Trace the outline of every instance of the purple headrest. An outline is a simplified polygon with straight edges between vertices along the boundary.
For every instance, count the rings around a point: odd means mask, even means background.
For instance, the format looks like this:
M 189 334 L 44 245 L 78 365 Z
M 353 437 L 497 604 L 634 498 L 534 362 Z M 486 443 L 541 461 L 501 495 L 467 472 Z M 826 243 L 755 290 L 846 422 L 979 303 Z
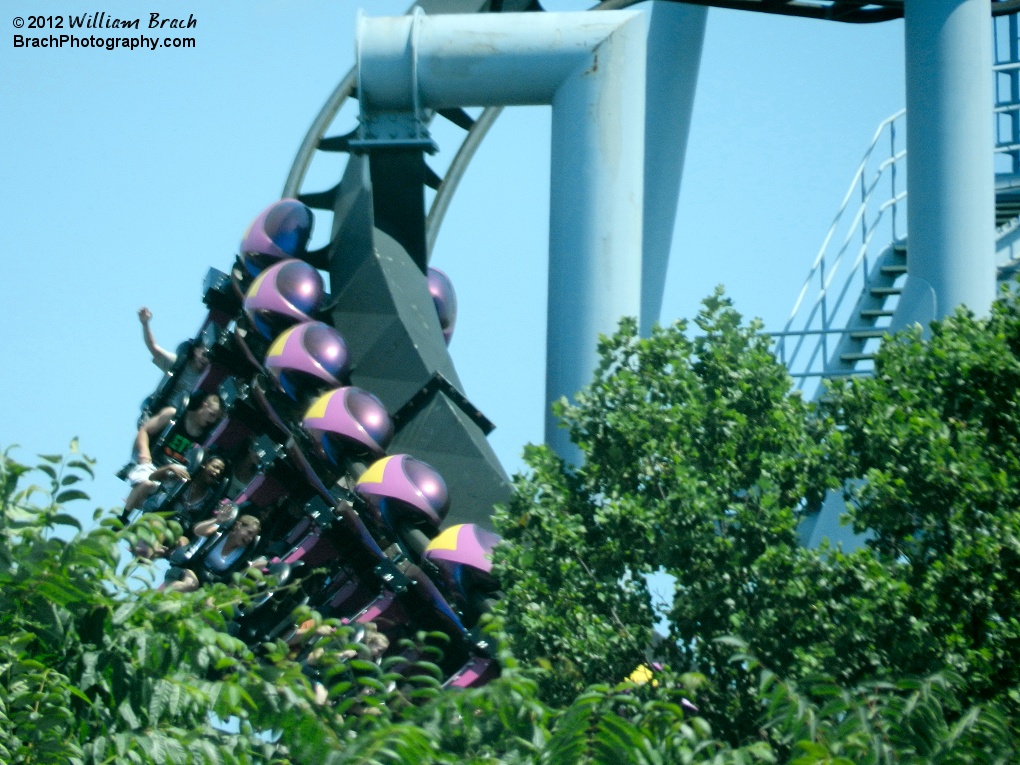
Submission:
M 304 416 L 302 425 L 319 445 L 325 455 L 335 464 L 339 464 L 341 453 L 346 447 L 360 451 L 367 450 L 378 456 L 384 454 L 394 434 L 394 426 L 386 408 L 376 396 L 360 388 L 349 386 L 327 392 L 314 401 Z
M 304 253 L 311 235 L 314 219 L 311 211 L 307 206 L 295 199 L 283 199 L 268 206 L 253 220 L 243 237 L 241 245 L 241 259 L 249 276 L 255 276 L 270 265 L 282 259 L 299 257 Z
M 269 340 L 284 329 L 294 324 L 311 320 L 308 314 L 319 308 L 325 295 L 322 277 L 317 270 L 305 262 L 290 258 L 266 269 L 252 282 L 245 297 L 243 306 L 255 329 Z
M 429 266 L 428 271 L 428 287 L 438 315 L 445 342 L 448 346 L 456 325 L 457 307 L 456 295 L 452 283 L 447 275 L 443 271 Z
M 440 474 L 429 464 L 404 454 L 382 458 L 370 466 L 357 482 L 356 491 L 371 505 L 379 509 L 385 503 L 395 502 L 418 517 L 423 517 L 435 527 L 439 526 L 449 510 L 449 493 L 445 482 Z
M 289 329 L 275 339 L 266 354 L 265 367 L 284 392 L 296 400 L 301 392 L 313 391 L 326 387 L 338 387 L 347 373 L 348 355 L 346 343 L 338 331 L 323 322 L 305 322 Z

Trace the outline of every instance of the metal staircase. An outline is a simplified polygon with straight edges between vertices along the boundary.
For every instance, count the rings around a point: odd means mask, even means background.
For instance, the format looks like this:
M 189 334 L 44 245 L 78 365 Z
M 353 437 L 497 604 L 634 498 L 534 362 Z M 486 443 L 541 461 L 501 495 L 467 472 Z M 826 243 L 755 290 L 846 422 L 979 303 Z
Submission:
M 907 273 L 905 243 L 894 243 L 886 248 L 876 259 L 868 283 L 852 313 L 858 319 L 840 337 L 826 370 L 828 376 L 853 374 L 860 363 L 873 360 L 877 344 L 884 335 L 895 310 L 895 303 L 902 290 L 903 277 Z
M 822 380 L 870 373 L 880 341 L 888 329 L 905 281 L 907 267 L 905 111 L 900 111 L 881 123 L 861 161 L 800 292 L 784 330 L 775 334 L 777 354 L 795 379 L 800 390 L 817 395 Z M 1020 26 L 1017 13 L 994 19 L 995 44 L 996 208 L 998 278 L 1001 283 L 1012 279 L 1020 267 Z
M 810 270 L 783 331 L 775 334 L 777 354 L 802 390 L 816 386 L 822 378 L 869 372 L 869 361 L 892 316 L 906 269 L 906 184 L 905 111 L 901 111 L 882 121 L 860 162 Z

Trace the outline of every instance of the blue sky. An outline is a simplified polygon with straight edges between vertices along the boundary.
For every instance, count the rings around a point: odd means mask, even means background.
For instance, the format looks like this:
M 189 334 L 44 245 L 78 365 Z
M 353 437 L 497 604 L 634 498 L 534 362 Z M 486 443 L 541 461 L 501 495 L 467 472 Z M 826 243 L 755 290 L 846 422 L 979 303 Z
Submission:
M 202 318 L 201 281 L 208 266 L 227 270 L 249 221 L 280 193 L 296 151 L 318 109 L 353 62 L 355 2 L 316 0 L 189 0 L 160 1 L 4 0 L 6 36 L 0 40 L 0 179 L 4 241 L 0 272 L 4 298 L 0 314 L 0 445 L 21 444 L 15 455 L 30 463 L 37 452 L 60 452 L 74 435 L 99 463 L 92 505 L 119 506 L 126 492 L 113 474 L 127 458 L 139 402 L 160 379 L 142 344 L 136 309 L 148 304 L 158 340 L 169 347 L 195 332 Z M 902 21 L 860 26 L 712 9 L 709 18 L 662 316 L 664 322 L 695 314 L 699 300 L 721 282 L 744 315 L 762 317 L 770 329 L 780 329 L 876 124 L 904 105 Z M 519 470 L 522 445 L 542 440 L 549 110 L 536 107 L 506 110 L 476 156 L 457 194 L 434 251 L 433 264 L 447 271 L 457 289 L 460 311 L 451 351 L 468 395 L 497 426 L 490 439 L 509 472 Z M 174 50 L 14 49 L 13 16 L 89 14 L 97 10 L 115 18 L 196 17 L 196 48 Z M 315 164 L 306 191 L 331 187 L 343 166 L 340 157 Z M 377 0 L 364 5 L 370 16 L 400 13 L 406 3 Z M 455 150 L 451 132 L 436 131 L 442 149 Z M 559 11 L 585 7 L 567 1 L 548 4 Z M 313 243 L 322 244 L 328 228 L 324 220 Z

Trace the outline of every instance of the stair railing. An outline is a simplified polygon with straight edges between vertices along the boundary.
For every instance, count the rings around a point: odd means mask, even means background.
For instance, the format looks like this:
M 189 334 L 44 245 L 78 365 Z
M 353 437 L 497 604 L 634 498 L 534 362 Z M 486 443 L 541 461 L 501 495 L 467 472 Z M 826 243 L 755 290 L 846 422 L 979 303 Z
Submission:
M 902 241 L 905 235 L 905 211 L 906 187 L 905 110 L 901 110 L 880 123 L 852 178 L 851 182 L 810 269 L 786 324 L 781 332 L 775 333 L 777 355 L 790 371 L 800 389 L 804 389 L 812 379 L 820 379 L 834 343 L 850 324 L 852 310 L 858 296 L 868 283 L 874 258 L 869 256 L 876 241 L 884 249 L 889 243 Z M 808 297 L 812 289 L 816 290 L 809 301 Z
M 859 319 L 851 315 L 858 296 L 870 285 L 874 251 L 883 252 L 891 245 L 903 244 L 906 234 L 906 176 L 905 111 L 900 111 L 881 122 L 861 161 L 815 259 L 782 332 L 774 333 L 776 352 L 802 390 L 821 379 L 839 340 Z M 1020 14 L 995 17 L 993 27 L 996 158 L 996 171 L 1000 178 L 1012 176 L 1020 187 Z M 1000 237 L 1017 237 L 1015 221 L 1000 230 Z M 1020 268 L 1020 257 L 1005 263 L 1006 270 Z M 852 256 L 848 269 L 843 267 Z M 858 248 L 851 254 L 853 243 Z M 817 290 L 808 301 L 812 289 Z

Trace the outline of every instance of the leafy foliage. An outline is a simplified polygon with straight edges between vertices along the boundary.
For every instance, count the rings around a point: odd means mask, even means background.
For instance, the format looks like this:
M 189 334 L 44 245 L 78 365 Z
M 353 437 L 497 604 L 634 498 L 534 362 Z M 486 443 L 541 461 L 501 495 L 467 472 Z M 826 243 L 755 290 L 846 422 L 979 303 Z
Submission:
M 766 671 L 762 676 L 762 689 L 769 706 L 764 728 L 781 744 L 792 750 L 790 765 L 870 763 L 1006 763 L 1014 761 L 1016 752 L 1013 738 L 1015 731 L 999 707 L 974 706 L 961 715 L 954 713 L 960 681 L 956 676 L 937 675 L 921 680 L 903 680 L 895 683 L 877 682 L 847 690 L 817 678 L 809 684 L 809 694 L 805 694 Z M 823 700 L 815 704 L 810 698 Z
M 342 651 L 369 649 L 349 642 L 351 630 L 342 626 L 316 646 L 323 650 L 317 667 L 328 687 L 331 703 L 319 706 L 291 646 L 279 641 L 261 646 L 257 653 L 227 632 L 229 619 L 248 603 L 257 581 L 210 587 L 192 594 L 162 593 L 145 586 L 152 575 L 144 563 L 132 562 L 122 571 L 121 550 L 141 537 L 151 542 L 174 532 L 158 519 L 123 530 L 111 519 L 84 533 L 61 503 L 86 500 L 85 492 L 65 493 L 92 473 L 92 462 L 73 446 L 69 457 L 44 456 L 39 469 L 33 472 L 4 453 L 0 466 L 0 761 L 14 765 L 33 763 L 267 763 L 477 763 L 646 762 L 656 750 L 694 753 L 724 747 L 710 739 L 706 723 L 687 725 L 680 707 L 660 700 L 640 708 L 628 689 L 596 688 L 563 711 L 539 701 L 534 682 L 515 668 L 513 657 L 503 656 L 504 676 L 482 689 L 456 693 L 440 691 L 434 635 L 404 646 L 416 662 L 395 655 L 380 663 L 346 658 Z M 323 624 L 317 613 L 296 611 L 293 620 Z M 56 533 L 63 525 L 78 532 L 69 540 Z M 43 485 L 23 485 L 34 476 L 44 476 Z
M 517 478 L 515 498 L 497 522 L 509 542 L 501 575 L 508 586 L 507 627 L 518 655 L 551 665 L 548 698 L 562 702 L 591 682 L 621 680 L 644 659 L 656 617 L 644 577 L 661 569 L 676 577 L 676 595 L 671 606 L 660 606 L 658 616 L 669 617 L 670 633 L 660 646 L 671 663 L 714 676 L 706 698 L 721 720 L 738 719 L 737 728 L 753 731 L 758 718 L 754 677 L 728 661 L 731 650 L 713 639 L 779 621 L 790 628 L 803 613 L 804 630 L 813 630 L 814 588 L 802 588 L 809 559 L 798 543 L 797 519 L 807 508 L 816 506 L 832 481 L 821 435 L 805 401 L 790 392 L 790 379 L 774 359 L 757 325 L 741 326 L 739 316 L 719 294 L 709 300 L 696 321 L 700 334 L 689 340 L 684 323 L 654 330 L 650 338 L 638 338 L 633 320 L 624 320 L 618 333 L 601 344 L 601 361 L 591 386 L 578 396 L 576 405 L 560 404 L 560 414 L 586 459 L 580 467 L 569 469 L 545 447 L 531 447 L 526 455 L 533 474 Z M 768 665 L 792 663 L 775 655 L 790 652 L 784 638 L 767 647 L 760 639 L 753 647 Z
M 73 447 L 69 458 L 43 457 L 43 470 L 34 473 L 5 455 L 0 463 L 2 489 L 0 599 L 0 761 L 7 763 L 258 763 L 403 764 L 436 763 L 566 765 L 577 763 L 705 763 L 741 765 L 776 762 L 783 747 L 798 754 L 798 762 L 874 762 L 871 746 L 914 737 L 927 743 L 924 753 L 969 751 L 975 744 L 1000 752 L 1006 725 L 990 711 L 980 709 L 950 724 L 942 713 L 940 684 L 920 700 L 872 689 L 839 695 L 844 704 L 821 707 L 767 674 L 762 697 L 770 702 L 765 728 L 775 745 L 764 739 L 735 748 L 715 738 L 707 721 L 692 714 L 686 698 L 696 696 L 705 678 L 660 672 L 654 684 L 594 685 L 560 708 L 541 701 L 532 671 L 522 671 L 511 656 L 503 655 L 504 675 L 484 688 L 459 692 L 438 691 L 434 650 L 423 644 L 405 646 L 419 661 L 393 657 L 381 663 L 340 659 L 341 650 L 368 650 L 349 641 L 350 631 L 340 628 L 323 644 L 321 669 L 334 703 L 318 706 L 288 644 L 265 644 L 257 655 L 225 631 L 227 619 L 248 600 L 251 588 L 219 586 L 189 595 L 167 595 L 128 584 L 125 575 L 146 574 L 145 568 L 119 573 L 121 542 L 168 533 L 159 523 L 123 531 L 108 522 L 68 540 L 53 532 L 62 524 L 75 525 L 55 497 L 92 471 L 92 463 Z M 46 476 L 50 486 L 18 488 L 34 475 Z M 314 612 L 297 612 L 294 621 L 322 622 Z M 870 739 L 852 724 L 856 720 L 869 723 Z M 949 755 L 932 761 L 957 762 Z
M 31 486 L 18 490 L 18 480 L 30 473 L 5 453 L 0 470 L 3 506 L 0 554 L 0 758 L 5 762 L 99 763 L 104 762 L 273 762 L 282 748 L 255 734 L 253 722 L 269 708 L 286 711 L 265 671 L 244 645 L 223 633 L 224 616 L 236 601 L 219 594 L 173 599 L 152 591 L 131 591 L 116 570 L 121 557 L 119 539 L 110 522 L 68 541 L 53 532 L 58 527 L 79 525 L 61 506 L 63 502 L 88 498 L 76 485 L 92 471 L 92 460 L 79 454 L 73 442 L 69 459 L 45 455 L 38 471 L 49 479 L 50 487 Z M 240 733 L 228 736 L 209 718 L 212 711 L 222 718 L 239 717 Z
M 515 478 L 516 495 L 496 519 L 509 543 L 498 548 L 497 568 L 508 595 L 487 627 L 504 647 L 503 676 L 481 689 L 453 692 L 440 689 L 436 636 L 427 636 L 379 664 L 350 657 L 352 631 L 335 622 L 316 665 L 330 700 L 320 705 L 291 645 L 279 641 L 252 648 L 229 635 L 228 624 L 266 583 L 258 573 L 188 595 L 154 592 L 149 565 L 121 560 L 124 548 L 176 532 L 157 517 L 124 529 L 109 519 L 84 532 L 64 505 L 83 501 L 94 463 L 72 443 L 69 456 L 44 455 L 34 471 L 3 454 L 0 465 L 0 763 L 266 763 L 666 764 L 1008 763 L 1016 761 L 1020 714 L 1020 532 L 1020 312 L 1013 296 L 1004 297 L 987 320 L 960 313 L 933 327 L 929 340 L 912 331 L 884 344 L 874 378 L 836 384 L 818 407 L 799 397 L 756 324 L 746 325 L 719 293 L 707 301 L 690 335 L 682 322 L 640 339 L 631 320 L 601 345 L 602 360 L 591 387 L 558 409 L 585 460 L 570 467 L 544 447 L 528 447 L 529 474 Z M 856 551 L 801 548 L 797 527 L 832 489 L 846 491 L 849 522 L 871 538 Z M 624 680 L 651 650 L 668 665 L 642 686 Z M 660 603 L 649 590 L 648 574 L 670 573 L 675 596 Z M 317 614 L 298 609 L 293 621 L 323 622 Z
M 4 454 L 0 476 L 3 503 L 0 527 L 0 759 L 6 763 L 254 763 L 352 761 L 371 762 L 408 761 L 407 753 L 416 753 L 413 736 L 373 728 L 390 721 L 388 710 L 405 693 L 434 680 L 406 672 L 399 693 L 388 686 L 397 676 L 372 663 L 351 661 L 350 681 L 361 690 L 335 706 L 317 706 L 307 678 L 284 642 L 263 646 L 258 653 L 228 633 L 227 626 L 237 609 L 248 605 L 261 576 L 235 587 L 220 585 L 189 595 L 163 593 L 144 586 L 151 577 L 146 564 L 133 563 L 119 574 L 122 544 L 173 533 L 158 518 L 122 532 L 112 519 L 67 541 L 53 532 L 56 527 L 77 524 L 61 503 L 87 498 L 83 491 L 66 489 L 91 473 L 92 462 L 73 446 L 70 458 L 45 456 L 37 472 L 49 479 L 50 486 L 18 486 L 33 473 Z M 352 733 L 369 731 L 353 743 Z M 337 642 L 351 633 L 338 630 Z
M 905 333 L 886 345 L 878 361 L 875 379 L 834 389 L 827 408 L 845 430 L 845 473 L 867 478 L 852 495 L 854 527 L 873 529 L 872 549 L 886 563 L 891 577 L 909 593 L 887 661 L 911 674 L 929 673 L 946 664 L 963 678 L 967 698 L 983 701 L 1006 697 L 1015 717 L 1020 711 L 1016 690 L 1020 682 L 1020 463 L 1020 321 L 1015 296 L 1009 294 L 995 304 L 990 317 L 981 321 L 962 311 L 932 327 L 931 339 L 923 340 L 919 331 Z
M 558 412 L 584 457 L 580 466 L 566 466 L 544 446 L 527 449 L 528 475 L 515 477 L 515 496 L 496 522 L 511 544 L 501 548 L 498 570 L 509 594 L 503 606 L 509 642 L 519 658 L 550 669 L 539 688 L 544 699 L 563 705 L 592 683 L 621 681 L 651 650 L 670 665 L 707 678 L 695 699 L 716 734 L 737 746 L 771 737 L 782 756 L 794 739 L 777 736 L 761 717 L 768 698 L 746 661 L 732 661 L 734 635 L 746 644 L 748 654 L 826 711 L 831 688 L 896 688 L 904 678 L 953 677 L 953 696 L 943 699 L 946 725 L 991 702 L 1006 719 L 1018 719 L 1020 569 L 1017 565 L 1020 416 L 1020 316 L 1014 296 L 1006 295 L 987 320 L 960 313 L 933 327 L 930 341 L 913 331 L 884 344 L 874 377 L 835 385 L 818 406 L 801 399 L 755 322 L 747 325 L 719 292 L 707 300 L 690 337 L 683 322 L 640 338 L 631 319 L 601 345 L 601 362 L 591 385 Z M 856 551 L 801 548 L 797 525 L 818 508 L 826 492 L 844 487 L 850 520 L 858 531 L 873 529 L 870 541 Z M 656 603 L 648 591 L 647 575 L 664 571 L 676 581 L 672 603 Z M 847 700 L 865 707 L 875 700 L 849 690 Z M 659 620 L 667 625 L 664 640 L 652 637 Z

